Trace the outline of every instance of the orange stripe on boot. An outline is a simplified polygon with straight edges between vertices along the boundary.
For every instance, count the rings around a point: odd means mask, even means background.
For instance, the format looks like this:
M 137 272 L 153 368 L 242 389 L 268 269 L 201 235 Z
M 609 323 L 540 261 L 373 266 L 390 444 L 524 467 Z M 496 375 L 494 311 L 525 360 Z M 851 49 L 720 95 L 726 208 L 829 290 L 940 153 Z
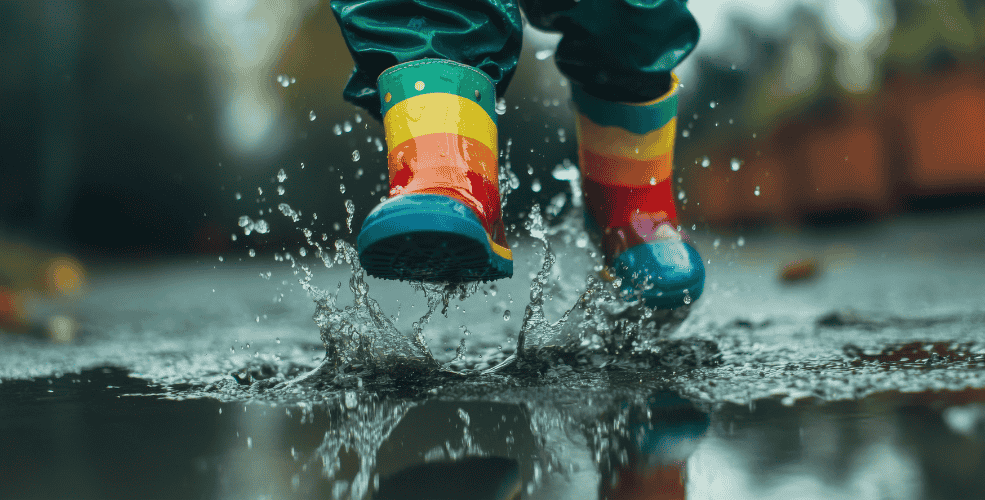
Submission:
M 491 240 L 509 253 L 501 220 L 498 185 L 490 181 L 488 174 L 496 168 L 496 156 L 487 146 L 475 140 L 452 133 L 434 133 L 411 138 L 391 149 L 388 155 L 388 164 L 390 179 L 390 197 L 413 193 L 426 194 L 437 194 L 455 198 L 470 207 L 479 219 Z
M 646 160 L 623 158 L 599 154 L 581 147 L 579 153 L 582 173 L 585 178 L 601 183 L 626 186 L 652 186 L 670 178 L 672 171 L 672 153 L 668 152 L 660 156 Z

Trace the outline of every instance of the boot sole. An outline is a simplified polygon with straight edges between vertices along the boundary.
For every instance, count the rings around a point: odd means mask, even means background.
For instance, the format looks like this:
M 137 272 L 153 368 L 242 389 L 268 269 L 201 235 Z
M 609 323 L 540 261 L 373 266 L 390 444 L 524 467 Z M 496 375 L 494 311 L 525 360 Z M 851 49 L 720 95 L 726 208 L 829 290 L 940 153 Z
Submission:
M 494 245 L 476 215 L 464 204 L 446 196 L 421 194 L 395 196 L 379 206 L 366 218 L 357 241 L 361 265 L 371 276 L 387 279 L 434 282 L 488 281 L 512 277 L 513 260 L 499 253 L 511 254 L 508 249 L 498 248 L 500 253 L 494 250 Z

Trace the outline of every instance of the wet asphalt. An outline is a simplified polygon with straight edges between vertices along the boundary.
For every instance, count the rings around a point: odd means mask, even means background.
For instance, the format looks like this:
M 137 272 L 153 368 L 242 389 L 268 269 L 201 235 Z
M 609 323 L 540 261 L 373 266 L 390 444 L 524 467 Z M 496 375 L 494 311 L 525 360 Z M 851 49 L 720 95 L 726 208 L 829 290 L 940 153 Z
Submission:
M 0 498 L 985 498 L 985 291 L 985 238 L 981 213 L 911 216 L 884 223 L 815 232 L 775 231 L 729 235 L 695 232 L 698 247 L 709 262 L 706 291 L 685 320 L 655 344 L 665 352 L 642 363 L 621 363 L 617 357 L 574 358 L 547 354 L 536 365 L 478 378 L 381 379 L 357 375 L 336 386 L 324 380 L 287 392 L 269 391 L 263 380 L 287 380 L 316 366 L 325 353 L 312 317 L 314 304 L 297 283 L 297 268 L 263 255 L 97 269 L 84 301 L 60 306 L 81 323 L 76 341 L 58 345 L 22 335 L 0 334 L 0 483 Z M 512 353 L 542 251 L 538 241 L 521 239 L 515 279 L 483 286 L 466 301 L 452 300 L 447 315 L 434 315 L 425 329 L 428 346 L 438 361 L 449 361 L 464 338 L 470 365 L 491 365 Z M 559 257 L 544 309 L 552 322 L 574 303 L 594 260 L 560 233 L 551 246 Z M 427 302 L 409 286 L 369 279 L 370 294 L 404 333 L 424 314 Z M 310 258 L 316 287 L 333 291 L 340 283 L 339 304 L 346 304 L 349 268 L 341 264 L 328 270 Z

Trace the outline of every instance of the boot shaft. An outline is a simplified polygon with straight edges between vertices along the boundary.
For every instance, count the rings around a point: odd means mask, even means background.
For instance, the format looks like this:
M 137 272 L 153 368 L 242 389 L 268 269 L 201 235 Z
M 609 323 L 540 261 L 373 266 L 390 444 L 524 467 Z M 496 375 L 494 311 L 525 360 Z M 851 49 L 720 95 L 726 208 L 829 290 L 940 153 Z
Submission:
M 603 100 L 589 95 L 577 88 L 573 92 L 573 100 L 578 110 L 577 129 L 579 156 L 587 214 L 601 235 L 603 249 L 609 262 L 628 248 L 660 238 L 679 238 L 677 213 L 672 191 L 673 150 L 676 134 L 679 81 L 674 76 L 669 92 L 653 101 L 642 103 L 620 103 Z
M 446 196 L 464 203 L 475 212 L 487 232 L 496 244 L 507 249 L 501 219 L 494 85 L 488 76 L 473 67 L 445 60 L 425 59 L 395 66 L 382 73 L 378 81 L 382 102 L 382 112 L 388 150 L 388 165 L 390 184 L 390 197 L 406 194 L 428 194 Z

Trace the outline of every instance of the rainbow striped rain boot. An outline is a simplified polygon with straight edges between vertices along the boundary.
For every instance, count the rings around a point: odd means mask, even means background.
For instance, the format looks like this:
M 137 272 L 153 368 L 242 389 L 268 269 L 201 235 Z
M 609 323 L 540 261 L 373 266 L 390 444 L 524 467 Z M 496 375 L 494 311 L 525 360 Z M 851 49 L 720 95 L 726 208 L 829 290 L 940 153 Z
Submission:
M 636 104 L 622 103 L 600 100 L 575 87 L 572 98 L 577 107 L 579 155 L 585 201 L 587 226 L 600 236 L 606 267 L 602 277 L 622 280 L 621 290 L 627 300 L 645 299 L 646 305 L 667 309 L 689 304 L 702 294 L 705 272 L 701 258 L 686 236 L 678 230 L 678 222 L 672 191 L 672 162 L 676 124 L 678 79 L 674 76 L 669 92 L 653 101 Z
M 374 209 L 364 222 L 357 241 L 361 263 L 370 275 L 381 278 L 436 282 L 488 281 L 513 276 L 512 253 L 505 239 L 505 231 L 501 215 L 494 85 L 488 76 L 473 67 L 441 59 L 423 59 L 394 66 L 383 72 L 378 81 L 388 153 L 390 187 L 389 198 Z

